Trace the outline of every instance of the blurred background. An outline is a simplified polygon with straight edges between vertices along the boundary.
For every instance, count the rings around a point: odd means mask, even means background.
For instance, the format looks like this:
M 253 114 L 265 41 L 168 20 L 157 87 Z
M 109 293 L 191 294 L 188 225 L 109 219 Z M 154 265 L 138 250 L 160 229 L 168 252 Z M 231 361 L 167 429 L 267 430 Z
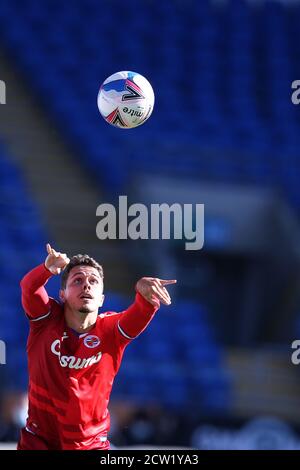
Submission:
M 28 326 L 20 304 L 19 282 L 23 275 L 46 258 L 45 242 L 70 255 L 85 252 L 96 258 L 104 266 L 106 298 L 104 310 L 123 310 L 133 301 L 135 281 L 144 274 L 179 279 L 169 290 L 174 300 L 170 308 L 163 307 L 147 330 L 128 347 L 113 390 L 110 409 L 112 417 L 111 440 L 117 446 L 140 445 L 193 447 L 199 449 L 300 449 L 300 369 L 291 363 L 291 342 L 300 337 L 300 264 L 299 235 L 300 197 L 300 108 L 291 103 L 292 82 L 300 78 L 299 1 L 117 0 L 77 0 L 69 3 L 56 0 L 2 0 L 0 4 L 0 79 L 6 83 L 6 104 L 0 104 L 0 339 L 6 342 L 7 365 L 0 365 L 0 442 L 15 442 L 26 417 L 27 362 L 25 350 Z M 205 203 L 205 245 L 201 251 L 186 251 L 182 240 L 99 241 L 96 236 L 96 207 L 103 202 L 115 203 L 119 195 L 127 194 L 129 201 L 147 204 L 158 202 Z M 133 70 L 147 77 L 157 95 L 153 115 L 144 125 L 130 131 L 109 127 L 99 114 L 96 101 L 99 88 L 106 77 L 119 70 Z M 56 278 L 48 283 L 49 293 L 56 298 L 60 281 Z

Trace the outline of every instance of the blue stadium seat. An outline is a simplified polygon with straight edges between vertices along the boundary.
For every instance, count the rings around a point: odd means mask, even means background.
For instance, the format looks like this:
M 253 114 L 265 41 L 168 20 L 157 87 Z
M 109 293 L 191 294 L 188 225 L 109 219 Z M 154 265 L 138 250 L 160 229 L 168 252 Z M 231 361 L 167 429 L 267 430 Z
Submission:
M 21 303 L 20 281 L 24 274 L 36 264 L 41 262 L 39 247 L 43 247 L 46 239 L 44 230 L 40 222 L 41 218 L 33 202 L 19 170 L 12 162 L 4 146 L 0 144 L 0 221 L 1 225 L 0 242 L 1 246 L 0 261 L 0 273 L 2 281 L 0 288 L 0 339 L 5 341 L 7 349 L 7 361 L 6 368 L 8 377 L 12 377 L 10 386 L 24 390 L 27 386 L 26 343 L 28 332 L 28 323 L 25 317 Z M 17 369 L 18 374 L 14 373 Z

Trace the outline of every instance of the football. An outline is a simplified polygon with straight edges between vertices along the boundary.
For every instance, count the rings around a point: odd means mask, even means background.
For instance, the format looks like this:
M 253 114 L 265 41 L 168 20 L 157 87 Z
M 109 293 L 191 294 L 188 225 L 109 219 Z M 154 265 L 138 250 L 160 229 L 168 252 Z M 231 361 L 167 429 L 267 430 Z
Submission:
M 113 74 L 106 79 L 101 86 L 98 95 L 97 101 L 99 112 L 108 123 L 114 126 L 125 129 L 133 128 L 144 124 L 149 118 L 153 110 L 154 104 L 154 93 L 151 85 L 147 79 L 138 73 L 130 71 L 122 71 Z

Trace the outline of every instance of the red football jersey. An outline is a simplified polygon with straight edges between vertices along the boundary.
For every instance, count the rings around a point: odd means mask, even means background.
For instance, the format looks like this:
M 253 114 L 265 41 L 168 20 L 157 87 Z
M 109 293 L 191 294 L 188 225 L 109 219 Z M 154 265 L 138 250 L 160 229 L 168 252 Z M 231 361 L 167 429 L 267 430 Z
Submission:
M 26 430 L 45 440 L 49 449 L 109 449 L 107 435 L 110 425 L 108 405 L 113 382 L 120 366 L 124 350 L 131 340 L 143 331 L 151 320 L 157 308 L 150 304 L 137 292 L 134 304 L 122 313 L 107 312 L 99 315 L 95 324 L 89 332 L 80 335 L 71 329 L 66 324 L 62 305 L 48 296 L 44 286 L 52 274 L 41 264 L 25 276 L 21 282 L 23 307 L 30 321 L 30 331 L 27 346 L 29 374 L 29 409 Z

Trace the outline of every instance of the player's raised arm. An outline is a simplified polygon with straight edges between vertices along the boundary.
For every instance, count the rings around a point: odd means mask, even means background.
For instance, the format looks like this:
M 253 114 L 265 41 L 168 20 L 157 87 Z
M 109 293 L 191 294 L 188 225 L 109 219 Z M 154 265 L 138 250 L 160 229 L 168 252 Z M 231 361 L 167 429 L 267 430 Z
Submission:
M 48 270 L 53 274 L 60 274 L 62 270 L 66 267 L 70 260 L 65 253 L 61 253 L 56 251 L 55 249 L 51 247 L 49 243 L 46 246 L 47 251 L 48 255 L 45 261 L 45 265 Z
M 59 274 L 66 266 L 69 262 L 68 255 L 57 252 L 47 243 L 47 256 L 44 264 L 39 265 L 24 276 L 20 283 L 22 292 L 22 304 L 25 311 L 30 319 L 36 320 L 48 314 L 50 310 L 50 300 L 45 287 L 44 287 L 50 277 L 54 274 Z
M 147 277 L 143 277 L 137 282 L 136 286 L 136 290 L 150 303 L 158 308 L 159 308 L 161 302 L 166 305 L 171 305 L 171 298 L 165 286 L 176 283 L 178 280 L 164 280 L 157 278 Z
M 160 306 L 160 302 L 166 305 L 171 305 L 171 298 L 165 286 L 177 283 L 177 280 L 164 280 L 157 278 L 147 277 L 143 277 L 136 283 L 136 291 L 137 293 L 135 301 L 122 315 L 118 325 L 120 333 L 128 339 L 132 339 L 139 335 L 147 326 Z

